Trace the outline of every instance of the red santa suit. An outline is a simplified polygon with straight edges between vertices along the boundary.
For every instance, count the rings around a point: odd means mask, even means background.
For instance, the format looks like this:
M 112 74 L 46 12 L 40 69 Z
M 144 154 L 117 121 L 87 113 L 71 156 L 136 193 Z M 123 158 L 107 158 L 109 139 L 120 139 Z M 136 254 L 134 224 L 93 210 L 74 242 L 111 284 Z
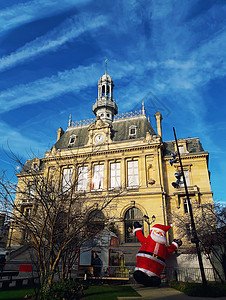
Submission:
M 142 245 L 137 255 L 137 266 L 134 271 L 140 271 L 144 272 L 147 276 L 157 276 L 159 277 L 163 270 L 165 266 L 165 260 L 168 253 L 172 253 L 174 251 L 179 247 L 177 243 L 173 242 L 170 246 L 166 246 L 166 232 L 173 226 L 168 226 L 157 224 L 151 228 L 149 236 L 145 238 L 142 232 L 142 228 L 138 228 L 134 229 L 135 234 Z

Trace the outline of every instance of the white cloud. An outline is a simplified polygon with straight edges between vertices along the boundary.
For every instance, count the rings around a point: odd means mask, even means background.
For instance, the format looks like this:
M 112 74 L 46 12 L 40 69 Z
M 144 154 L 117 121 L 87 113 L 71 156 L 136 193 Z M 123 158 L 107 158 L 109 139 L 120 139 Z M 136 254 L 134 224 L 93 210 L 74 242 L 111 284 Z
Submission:
M 42 36 L 35 39 L 35 40 L 28 43 L 24 46 L 18 49 L 14 52 L 9 55 L 5 56 L 0 59 L 0 71 L 2 71 L 20 63 L 28 59 L 46 52 L 52 51 L 61 46 L 67 42 L 77 37 L 87 31 L 94 30 L 102 26 L 107 24 L 107 20 L 105 17 L 92 15 L 88 14 L 90 15 L 75 16 L 67 20 L 53 30 Z
M 62 12 L 63 10 L 75 7 L 80 4 L 84 4 L 91 1 L 89 0 L 61 0 L 59 6 L 55 0 L 34 0 L 32 1 L 25 2 L 8 7 L 0 11 L 0 32 L 9 30 L 26 23 L 45 17 L 53 15 L 58 12 Z
M 50 77 L 46 77 L 30 83 L 18 85 L 3 91 L 0 94 L 0 101 L 1 105 L 0 109 L 0 113 L 12 110 L 25 105 L 32 104 L 44 101 L 48 101 L 63 94 L 70 92 L 78 92 L 88 86 L 96 85 L 98 78 L 98 74 L 102 75 L 103 64 L 96 63 L 88 66 L 80 66 L 76 68 L 59 73 Z M 122 78 L 126 76 L 132 76 L 135 72 L 141 74 L 146 68 L 142 66 L 141 62 L 137 61 L 132 63 L 124 61 L 123 64 L 120 60 L 116 62 L 112 63 L 111 71 L 114 76 L 113 80 Z
M 26 151 L 28 155 L 33 153 L 38 155 L 39 154 L 43 155 L 44 151 L 48 150 L 45 145 L 40 142 L 40 139 L 34 140 L 30 139 L 23 134 L 16 130 L 16 128 L 13 128 L 1 120 L 0 125 L 1 145 L 7 153 L 8 149 L 8 144 L 13 153 L 21 155 L 26 153 Z

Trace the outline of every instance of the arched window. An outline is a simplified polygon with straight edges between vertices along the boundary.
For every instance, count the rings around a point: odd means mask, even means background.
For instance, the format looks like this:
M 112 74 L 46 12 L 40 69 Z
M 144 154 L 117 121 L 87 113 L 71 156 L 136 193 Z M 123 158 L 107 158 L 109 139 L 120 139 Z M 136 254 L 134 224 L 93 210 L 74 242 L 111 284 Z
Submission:
M 137 238 L 136 237 L 134 233 L 133 235 L 134 223 L 134 222 L 138 221 L 141 224 L 143 224 L 143 218 L 142 220 L 143 215 L 140 209 L 139 209 L 135 207 L 128 209 L 125 214 L 124 220 L 125 228 L 125 242 L 128 243 L 134 243 L 138 242 Z

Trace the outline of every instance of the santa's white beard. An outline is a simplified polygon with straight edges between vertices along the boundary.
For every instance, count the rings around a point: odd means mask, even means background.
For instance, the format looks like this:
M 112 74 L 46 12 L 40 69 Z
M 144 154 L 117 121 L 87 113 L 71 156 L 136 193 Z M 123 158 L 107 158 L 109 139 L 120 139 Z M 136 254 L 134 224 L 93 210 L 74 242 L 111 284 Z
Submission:
M 166 244 L 166 241 L 167 243 L 166 237 L 155 235 L 153 231 L 151 231 L 151 238 L 156 242 L 160 244 Z

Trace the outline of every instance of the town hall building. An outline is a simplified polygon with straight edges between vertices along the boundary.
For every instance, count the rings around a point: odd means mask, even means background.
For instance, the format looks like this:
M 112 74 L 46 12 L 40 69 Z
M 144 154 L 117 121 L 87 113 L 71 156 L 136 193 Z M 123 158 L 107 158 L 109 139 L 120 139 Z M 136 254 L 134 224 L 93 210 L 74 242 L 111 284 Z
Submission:
M 57 164 L 59 170 L 57 174 L 62 191 L 66 190 L 70 185 L 73 179 L 74 169 L 73 160 L 82 162 L 77 171 L 78 176 L 74 193 L 81 193 L 81 197 L 85 197 L 96 205 L 97 211 L 106 195 L 117 195 L 106 208 L 100 211 L 100 220 L 105 218 L 113 222 L 119 239 L 120 245 L 124 251 L 140 246 L 133 232 L 135 220 L 143 224 L 144 235 L 149 235 L 150 226 L 157 224 L 169 224 L 174 223 L 172 212 L 177 213 L 182 216 L 189 214 L 189 209 L 183 183 L 176 189 L 171 185 L 175 180 L 174 174 L 180 171 L 180 166 L 177 161 L 172 167 L 170 163 L 171 154 L 176 152 L 175 141 L 164 141 L 162 135 L 162 116 L 159 111 L 155 112 L 156 125 L 157 131 L 154 130 L 146 114 L 144 103 L 141 104 L 141 110 L 122 114 L 118 114 L 118 106 L 113 96 L 114 85 L 112 79 L 106 71 L 98 82 L 98 97 L 92 107 L 87 103 L 87 109 L 92 109 L 95 116 L 94 119 L 73 122 L 70 115 L 67 129 L 58 128 L 57 133 L 57 140 L 50 150 L 45 153 L 45 157 L 27 161 L 24 167 L 34 169 L 45 176 L 50 176 L 52 168 Z M 179 147 L 191 204 L 197 211 L 205 203 L 213 203 L 208 167 L 208 161 L 209 153 L 204 150 L 198 138 L 185 138 L 177 140 Z M 169 243 L 175 238 L 182 238 L 183 244 L 181 252 L 190 241 L 188 237 L 177 236 L 177 229 L 175 225 L 169 232 Z M 28 215 L 32 212 L 33 206 L 31 201 L 23 202 L 18 194 L 15 201 L 21 204 Z M 18 175 L 18 186 L 25 175 L 22 170 Z

